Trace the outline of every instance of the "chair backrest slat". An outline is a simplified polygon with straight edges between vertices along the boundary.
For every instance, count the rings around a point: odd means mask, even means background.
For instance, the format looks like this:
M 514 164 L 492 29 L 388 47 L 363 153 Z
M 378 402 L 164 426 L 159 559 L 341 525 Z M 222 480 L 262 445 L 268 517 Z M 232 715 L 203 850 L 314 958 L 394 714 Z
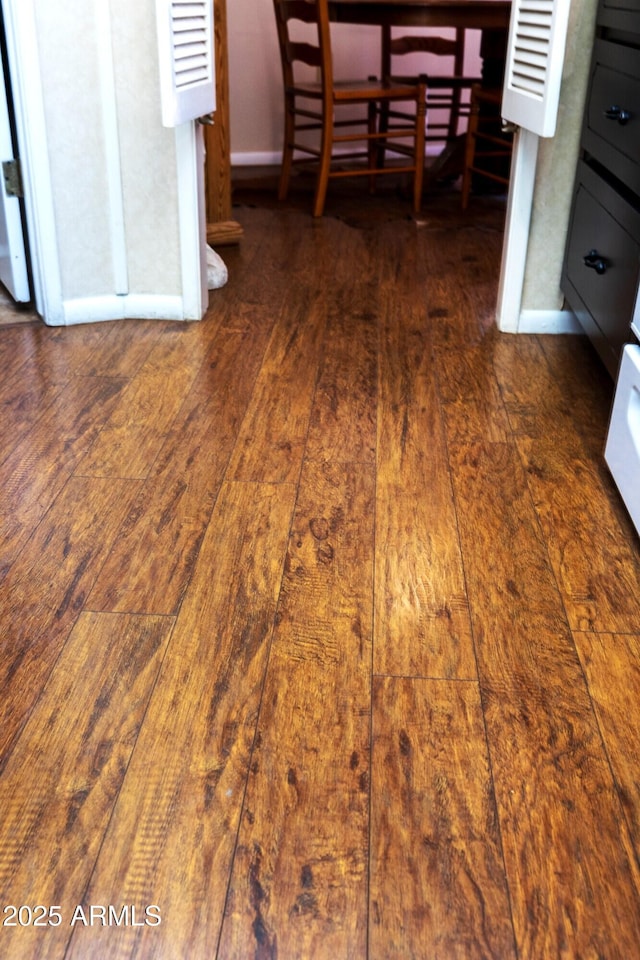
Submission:
M 430 53 L 436 56 L 456 56 L 460 48 L 459 41 L 439 36 L 418 36 L 408 35 L 391 39 L 390 44 L 391 55 L 402 55 L 414 52 Z
M 309 66 L 320 68 L 324 87 L 327 92 L 331 89 L 333 82 L 330 29 L 328 14 L 328 0 L 273 0 L 276 20 L 285 87 L 290 87 L 294 82 L 294 63 L 299 62 Z M 313 37 L 302 40 L 291 38 L 290 25 L 293 20 L 316 25 L 316 33 L 315 44 Z
M 295 42 L 289 41 L 286 46 L 286 50 L 288 62 L 292 64 L 297 61 L 304 63 L 310 66 L 318 67 L 322 67 L 322 60 L 320 50 L 317 46 L 304 42 Z
M 459 76 L 463 73 L 465 44 L 465 28 L 456 28 L 455 39 L 434 35 L 417 35 L 393 36 L 390 27 L 385 25 L 382 30 L 383 72 L 385 76 L 392 75 L 394 71 L 391 65 L 391 56 L 420 52 L 437 57 L 448 56 L 454 56 L 454 74 Z M 428 67 L 421 72 L 430 73 Z

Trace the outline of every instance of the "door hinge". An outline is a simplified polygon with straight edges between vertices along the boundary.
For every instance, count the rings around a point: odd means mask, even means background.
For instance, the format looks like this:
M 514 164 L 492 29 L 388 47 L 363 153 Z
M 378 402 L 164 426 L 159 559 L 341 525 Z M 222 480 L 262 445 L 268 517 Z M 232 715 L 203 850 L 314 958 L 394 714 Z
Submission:
M 16 159 L 8 161 L 4 161 L 2 165 L 6 196 L 24 198 L 20 160 Z

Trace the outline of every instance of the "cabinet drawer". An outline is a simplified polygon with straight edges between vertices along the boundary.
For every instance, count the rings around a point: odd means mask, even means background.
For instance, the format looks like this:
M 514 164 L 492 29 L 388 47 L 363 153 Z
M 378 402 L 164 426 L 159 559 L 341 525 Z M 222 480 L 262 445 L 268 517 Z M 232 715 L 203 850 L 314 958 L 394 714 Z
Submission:
M 583 147 L 632 190 L 640 194 L 640 52 L 628 47 L 599 40 L 594 47 L 594 51 L 583 133 Z
M 598 15 L 598 21 L 600 25 L 631 33 L 640 34 L 640 0 L 601 0 Z
M 638 284 L 640 259 L 640 214 L 584 164 L 579 163 L 562 280 L 562 289 L 583 327 L 592 339 L 611 375 L 615 375 L 623 345 L 629 338 Z

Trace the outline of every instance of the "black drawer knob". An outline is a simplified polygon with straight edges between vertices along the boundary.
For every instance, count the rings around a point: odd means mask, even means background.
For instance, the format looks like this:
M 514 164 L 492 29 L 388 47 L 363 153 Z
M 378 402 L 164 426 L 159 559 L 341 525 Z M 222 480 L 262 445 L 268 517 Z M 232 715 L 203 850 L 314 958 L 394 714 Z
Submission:
M 593 248 L 588 254 L 583 257 L 584 264 L 589 268 L 594 269 L 597 274 L 601 275 L 605 273 L 608 265 L 606 260 Z
M 615 120 L 621 125 L 625 125 L 631 119 L 631 115 L 628 111 L 623 109 L 616 105 L 613 105 L 605 110 L 605 117 L 611 120 Z

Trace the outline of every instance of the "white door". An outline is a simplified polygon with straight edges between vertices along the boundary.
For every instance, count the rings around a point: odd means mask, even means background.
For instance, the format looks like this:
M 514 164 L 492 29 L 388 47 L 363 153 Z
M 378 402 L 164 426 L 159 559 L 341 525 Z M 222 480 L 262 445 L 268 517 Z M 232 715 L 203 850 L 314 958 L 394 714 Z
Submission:
M 13 192 L 21 193 L 19 186 L 20 175 L 15 176 L 16 166 L 11 164 L 15 159 L 11 133 L 10 108 L 4 72 L 3 68 L 0 72 L 0 159 L 3 175 L 0 185 L 0 281 L 17 302 L 28 302 L 31 298 L 27 267 L 27 263 L 20 198 L 16 195 L 9 195 Z M 13 182 L 15 186 L 7 185 L 7 180 Z M 13 176 L 9 173 L 13 168 Z

